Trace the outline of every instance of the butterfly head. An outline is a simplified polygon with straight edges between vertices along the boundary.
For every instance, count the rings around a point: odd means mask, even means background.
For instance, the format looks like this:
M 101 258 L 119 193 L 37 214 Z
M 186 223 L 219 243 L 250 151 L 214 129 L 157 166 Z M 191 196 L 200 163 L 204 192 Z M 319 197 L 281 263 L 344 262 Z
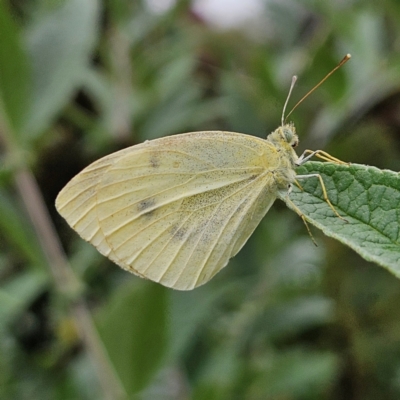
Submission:
M 292 123 L 288 123 L 290 124 L 285 124 L 279 127 L 273 132 L 268 136 L 267 140 L 271 142 L 278 147 L 282 147 L 286 149 L 290 148 L 294 149 L 299 144 L 299 139 L 296 133 L 296 129 Z

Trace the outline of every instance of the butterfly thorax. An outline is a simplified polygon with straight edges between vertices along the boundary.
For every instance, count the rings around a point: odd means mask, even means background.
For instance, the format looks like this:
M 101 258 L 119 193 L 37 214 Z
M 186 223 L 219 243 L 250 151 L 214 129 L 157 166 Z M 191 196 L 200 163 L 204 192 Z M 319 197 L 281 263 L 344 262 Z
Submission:
M 298 157 L 294 149 L 298 144 L 299 140 L 293 124 L 286 124 L 279 127 L 269 135 L 268 134 L 267 141 L 272 143 L 279 155 L 278 160 L 278 164 L 274 174 L 277 184 L 280 189 L 287 188 L 287 185 L 295 180 L 296 173 L 295 172 L 296 162 Z

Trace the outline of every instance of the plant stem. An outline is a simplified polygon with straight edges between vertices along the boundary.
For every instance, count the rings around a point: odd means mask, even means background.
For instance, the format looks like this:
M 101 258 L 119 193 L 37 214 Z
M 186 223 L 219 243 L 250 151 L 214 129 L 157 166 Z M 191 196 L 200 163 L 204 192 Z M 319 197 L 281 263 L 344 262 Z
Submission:
M 68 300 L 74 300 L 68 302 L 79 335 L 93 363 L 105 399 L 110 400 L 120 399 L 127 396 L 117 376 L 99 336 L 90 313 L 80 293 L 81 284 L 70 266 L 48 212 L 41 192 L 33 174 L 26 166 L 24 160 L 19 156 L 21 152 L 13 138 L 16 137 L 6 117 L 3 106 L 0 101 L 0 137 L 3 142 L 7 156 L 17 163 L 14 175 L 15 184 L 20 197 L 23 201 L 48 263 L 57 291 Z

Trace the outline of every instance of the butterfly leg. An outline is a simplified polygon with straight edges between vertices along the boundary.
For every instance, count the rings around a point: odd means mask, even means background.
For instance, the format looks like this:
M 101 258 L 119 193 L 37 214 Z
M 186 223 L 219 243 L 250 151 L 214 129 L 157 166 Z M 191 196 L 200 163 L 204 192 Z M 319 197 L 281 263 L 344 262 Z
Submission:
M 325 161 L 343 165 L 347 165 L 349 164 L 340 160 L 321 150 L 311 151 L 313 150 L 305 150 L 296 162 L 296 165 L 299 166 L 310 160 L 313 156 L 315 156 Z
M 311 239 L 315 246 L 318 246 L 312 234 L 308 224 L 304 215 L 300 209 L 293 203 L 289 196 L 289 193 L 287 193 L 285 202 L 290 204 L 290 206 L 299 216 L 302 220 L 304 224 Z
M 303 188 L 297 180 L 297 178 L 294 182 L 297 187 L 302 191 L 304 191 L 304 189 Z
M 309 174 L 307 175 L 298 175 L 297 174 L 296 179 L 304 179 L 312 177 L 316 177 L 319 179 L 320 183 L 322 189 L 323 197 L 326 202 L 335 214 L 337 217 L 346 222 L 348 222 L 346 219 L 341 216 L 340 215 L 330 201 L 328 197 L 325 185 L 321 175 L 319 174 Z

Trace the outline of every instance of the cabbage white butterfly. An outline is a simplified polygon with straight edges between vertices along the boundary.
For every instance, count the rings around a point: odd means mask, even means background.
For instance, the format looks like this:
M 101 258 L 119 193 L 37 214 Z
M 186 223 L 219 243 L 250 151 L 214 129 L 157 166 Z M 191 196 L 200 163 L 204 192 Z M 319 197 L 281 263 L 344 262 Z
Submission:
M 305 163 L 313 156 L 337 163 L 341 162 L 322 151 L 306 151 L 299 158 L 294 150 L 299 140 L 293 124 L 285 122 L 283 117 L 288 100 L 284 104 L 281 125 L 265 139 L 234 132 L 214 131 L 193 132 L 147 141 L 106 156 L 88 166 L 70 181 L 59 194 L 56 200 L 56 208 L 74 230 L 84 239 L 96 247 L 100 253 L 128 271 L 178 290 L 189 290 L 204 284 L 223 268 L 242 247 L 277 198 L 289 200 L 290 186 L 300 179 L 316 177 L 320 180 L 325 199 L 334 211 L 339 216 L 327 197 L 322 178 L 318 175 L 296 175 L 295 168 Z M 336 68 L 295 105 L 293 109 L 335 71 L 349 59 L 348 54 Z M 300 210 L 291 203 L 299 215 L 305 220 Z M 295 82 L 294 76 L 288 98 Z

